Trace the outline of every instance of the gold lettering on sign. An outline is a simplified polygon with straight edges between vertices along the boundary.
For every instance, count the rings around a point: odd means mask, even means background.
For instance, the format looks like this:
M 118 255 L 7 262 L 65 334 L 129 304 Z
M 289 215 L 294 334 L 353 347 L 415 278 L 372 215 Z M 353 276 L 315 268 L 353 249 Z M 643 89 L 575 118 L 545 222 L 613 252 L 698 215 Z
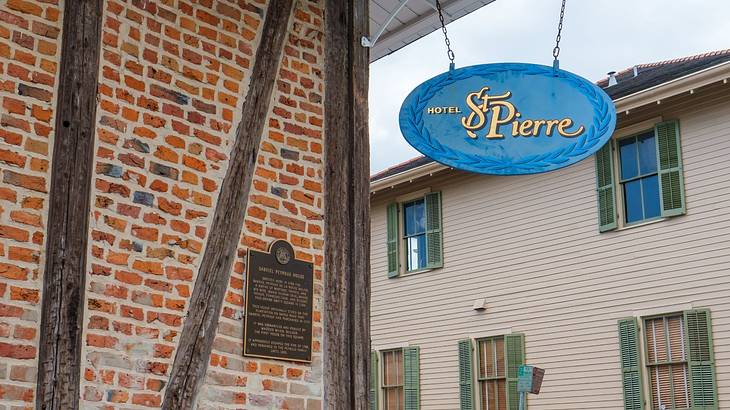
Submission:
M 581 125 L 573 131 L 569 129 L 575 125 L 571 118 L 555 119 L 527 119 L 521 120 L 522 115 L 513 103 L 507 101 L 513 96 L 510 91 L 500 95 L 488 95 L 490 88 L 485 86 L 477 92 L 469 93 L 466 98 L 466 104 L 470 110 L 469 114 L 461 118 L 461 123 L 469 137 L 473 139 L 477 139 L 477 132 L 486 128 L 488 132 L 484 135 L 488 139 L 501 139 L 505 137 L 500 128 L 506 125 L 511 125 L 513 137 L 537 137 L 544 128 L 546 136 L 551 137 L 555 131 L 561 136 L 569 138 L 576 137 L 582 134 L 586 128 Z M 431 107 L 427 109 L 428 114 L 454 113 L 448 109 L 453 107 Z

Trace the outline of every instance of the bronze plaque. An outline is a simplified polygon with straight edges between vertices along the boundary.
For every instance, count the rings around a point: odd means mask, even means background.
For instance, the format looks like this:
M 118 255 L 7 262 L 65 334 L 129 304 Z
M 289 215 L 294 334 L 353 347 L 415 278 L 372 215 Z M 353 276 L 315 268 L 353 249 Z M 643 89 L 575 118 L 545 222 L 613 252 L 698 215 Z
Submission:
M 294 250 L 288 242 L 279 239 L 271 245 L 268 252 L 249 250 L 248 255 L 246 287 L 246 308 L 244 338 L 244 355 L 248 356 L 304 362 L 311 362 L 312 351 L 313 307 L 313 263 L 301 261 L 294 258 Z

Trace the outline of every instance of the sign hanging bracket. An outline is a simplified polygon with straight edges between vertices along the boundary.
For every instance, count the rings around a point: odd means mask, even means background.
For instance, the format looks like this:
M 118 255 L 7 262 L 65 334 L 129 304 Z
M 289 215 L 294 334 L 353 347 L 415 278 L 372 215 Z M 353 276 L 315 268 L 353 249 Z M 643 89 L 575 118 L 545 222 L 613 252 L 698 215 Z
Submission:
M 361 43 L 363 47 L 370 48 L 374 47 L 377 42 L 382 35 L 390 24 L 395 18 L 398 13 L 405 7 L 409 0 L 401 0 L 400 4 L 396 8 L 390 15 L 383 25 L 381 26 L 379 30 L 374 37 L 370 38 L 364 35 L 361 39 Z

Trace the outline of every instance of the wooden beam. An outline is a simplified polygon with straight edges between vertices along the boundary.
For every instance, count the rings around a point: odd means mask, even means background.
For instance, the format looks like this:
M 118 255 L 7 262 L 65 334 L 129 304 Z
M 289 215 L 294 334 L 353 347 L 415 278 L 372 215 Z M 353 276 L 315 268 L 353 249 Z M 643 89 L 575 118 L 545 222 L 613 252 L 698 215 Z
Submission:
M 223 180 L 205 251 L 203 255 L 172 369 L 162 408 L 171 410 L 194 408 L 198 392 L 206 372 L 234 259 L 239 242 L 262 133 L 267 120 L 272 92 L 278 72 L 285 40 L 293 7 L 293 0 L 271 0 L 268 5 L 260 43 L 257 50 L 248 93 L 242 109 L 242 118 L 237 130 L 226 175 Z
M 43 275 L 42 312 L 41 319 L 36 409 L 77 409 L 79 405 L 79 390 L 86 262 L 95 128 L 103 0 L 65 1 L 54 138 L 46 242 L 46 261 Z
M 324 328 L 324 376 L 325 408 L 367 410 L 368 404 L 370 343 L 369 309 L 370 301 L 370 268 L 369 169 L 368 102 L 369 49 L 360 46 L 360 39 L 368 34 L 368 0 L 326 0 L 325 5 L 325 104 L 324 185 L 325 189 Z

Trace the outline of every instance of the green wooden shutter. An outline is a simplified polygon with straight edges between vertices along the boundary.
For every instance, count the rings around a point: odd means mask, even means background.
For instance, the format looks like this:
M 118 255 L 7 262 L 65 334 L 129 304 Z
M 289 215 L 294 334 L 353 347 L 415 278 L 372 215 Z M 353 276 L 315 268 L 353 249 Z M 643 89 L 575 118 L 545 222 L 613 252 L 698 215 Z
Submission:
M 370 363 L 371 371 L 370 379 L 369 402 L 369 406 L 370 410 L 378 410 L 378 389 L 379 391 L 378 378 L 379 371 L 378 362 L 378 353 L 375 351 L 371 351 L 371 359 Z
M 515 333 L 504 336 L 506 372 L 507 384 L 507 410 L 519 410 L 519 394 L 517 390 L 518 376 L 518 367 L 525 364 L 524 339 L 524 334 Z
M 472 342 L 469 338 L 458 341 L 459 378 L 459 384 L 460 410 L 474 410 L 473 377 L 473 351 Z
M 679 126 L 677 121 L 668 121 L 656 125 L 655 130 L 660 184 L 661 196 L 660 194 L 662 216 L 667 217 L 684 214 L 686 209 L 685 203 L 683 169 L 681 157 L 681 152 L 679 130 Z
M 596 162 L 597 190 L 599 217 L 599 231 L 602 232 L 617 229 L 617 220 L 615 194 L 615 190 L 613 166 L 612 141 L 608 141 L 596 154 L 595 158 Z
M 638 320 L 635 318 L 620 319 L 618 323 L 619 333 L 620 359 L 621 364 L 624 406 L 624 410 L 643 410 L 643 401 L 641 377 L 641 370 L 639 346 L 638 335 Z
M 387 244 L 388 266 L 388 277 L 390 278 L 399 276 L 399 261 L 398 246 L 399 240 L 398 229 L 399 225 L 398 216 L 398 203 L 393 203 L 387 206 Z
M 442 223 L 441 196 L 440 192 L 433 192 L 425 195 L 426 221 L 426 230 L 427 268 L 439 268 L 443 266 L 442 243 Z
M 420 350 L 418 346 L 411 346 L 403 348 L 404 378 L 404 410 L 420 410 L 420 371 L 419 356 Z
M 692 410 L 714 410 L 718 408 L 715 369 L 710 312 L 705 309 L 684 311 L 684 316 L 687 332 L 687 337 L 689 354 L 688 358 L 692 403 Z

